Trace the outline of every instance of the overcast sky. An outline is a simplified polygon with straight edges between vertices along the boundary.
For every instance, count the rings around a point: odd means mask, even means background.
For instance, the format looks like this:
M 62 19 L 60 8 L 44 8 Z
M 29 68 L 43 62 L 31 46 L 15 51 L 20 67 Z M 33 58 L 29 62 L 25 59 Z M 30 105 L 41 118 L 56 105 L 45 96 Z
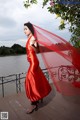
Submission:
M 0 46 L 6 45 L 4 46 L 10 46 L 10 47 L 15 43 L 17 43 L 23 46 L 25 46 L 26 42 L 26 37 L 23 30 L 23 24 L 28 21 L 32 22 L 32 23 L 50 31 L 58 35 L 67 40 L 71 39 L 70 38 L 70 34 L 71 35 L 68 31 L 68 29 L 66 29 L 62 31 L 61 32 L 58 28 L 60 21 L 60 19 L 56 19 L 56 15 L 50 14 L 47 10 L 46 8 L 42 9 L 41 0 L 39 4 L 35 5 L 34 5 L 28 9 L 26 9 L 23 5 L 23 0 L 0 0 Z

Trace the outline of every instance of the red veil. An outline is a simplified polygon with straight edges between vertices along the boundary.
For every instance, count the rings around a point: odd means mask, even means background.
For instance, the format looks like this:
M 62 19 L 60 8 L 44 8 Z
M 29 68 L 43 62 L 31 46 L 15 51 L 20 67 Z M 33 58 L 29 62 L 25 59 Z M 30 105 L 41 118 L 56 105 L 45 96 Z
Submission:
M 51 79 L 52 79 L 53 83 L 56 87 L 58 91 L 65 95 L 80 95 L 80 50 L 79 50 L 71 45 L 71 44 L 62 38 L 48 31 L 43 29 L 38 26 L 34 25 L 35 35 L 33 36 L 37 37 L 37 40 L 40 45 L 44 47 L 40 47 L 40 52 L 42 56 L 44 63 L 47 69 Z M 46 50 L 47 50 L 47 52 L 43 52 Z M 46 49 L 41 49 L 44 48 Z

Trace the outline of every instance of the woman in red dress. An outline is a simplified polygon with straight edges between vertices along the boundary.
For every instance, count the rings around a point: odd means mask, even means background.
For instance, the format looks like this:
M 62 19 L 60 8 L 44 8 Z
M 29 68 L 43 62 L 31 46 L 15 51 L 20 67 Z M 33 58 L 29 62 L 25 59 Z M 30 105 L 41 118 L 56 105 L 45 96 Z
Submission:
M 34 36 L 34 30 L 33 25 L 29 22 L 27 23 L 25 23 L 24 26 L 24 33 L 27 35 L 28 39 L 26 45 L 27 59 L 30 64 L 26 77 L 25 82 L 25 86 L 26 94 L 28 98 L 31 102 L 31 106 L 30 107 L 27 111 L 27 114 L 29 114 L 33 112 L 35 109 L 36 111 L 38 106 L 37 105 L 38 101 L 42 99 L 50 93 L 51 89 L 51 87 L 48 82 L 39 66 L 39 62 L 37 57 L 35 49 L 38 47 L 38 44 Z

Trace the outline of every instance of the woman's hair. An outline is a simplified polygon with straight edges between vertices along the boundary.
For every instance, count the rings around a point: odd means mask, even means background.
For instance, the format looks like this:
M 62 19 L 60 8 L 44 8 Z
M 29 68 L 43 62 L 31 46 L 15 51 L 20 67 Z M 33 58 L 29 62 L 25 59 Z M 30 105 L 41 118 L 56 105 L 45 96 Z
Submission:
M 35 34 L 34 28 L 32 24 L 29 22 L 25 23 L 24 22 L 24 26 L 27 26 L 33 35 Z M 37 47 L 36 47 L 33 45 L 32 45 L 34 48 L 37 54 L 38 53 L 40 52 L 39 48 L 39 44 L 37 42 Z M 37 39 L 37 38 L 36 37 L 36 39 Z
M 24 24 L 25 27 L 26 25 L 34 36 L 34 30 L 33 25 L 29 22 L 25 23 Z

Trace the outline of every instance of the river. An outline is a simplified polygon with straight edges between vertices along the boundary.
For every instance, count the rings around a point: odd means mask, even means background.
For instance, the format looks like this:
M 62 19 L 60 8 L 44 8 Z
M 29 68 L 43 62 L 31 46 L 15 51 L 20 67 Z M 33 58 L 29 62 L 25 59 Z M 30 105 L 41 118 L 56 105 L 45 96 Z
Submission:
M 16 56 L 12 56 L 0 57 L 0 77 L 2 76 L 11 75 L 9 74 L 14 74 L 18 73 L 27 72 L 29 65 L 29 63 L 28 63 L 26 55 L 20 55 Z M 36 55 L 38 56 L 41 68 L 45 68 L 45 66 L 44 65 L 40 54 Z

